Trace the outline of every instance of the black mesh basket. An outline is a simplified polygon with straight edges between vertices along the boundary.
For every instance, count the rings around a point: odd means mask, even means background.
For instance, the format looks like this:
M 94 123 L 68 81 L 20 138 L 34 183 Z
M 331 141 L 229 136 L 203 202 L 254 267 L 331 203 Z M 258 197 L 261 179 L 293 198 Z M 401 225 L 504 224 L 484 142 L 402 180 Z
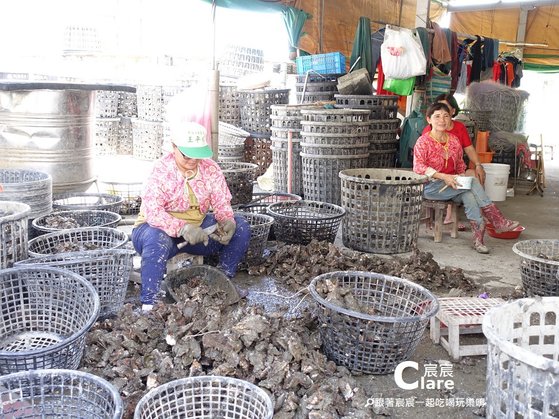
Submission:
M 62 419 L 69 418 L 108 419 L 121 419 L 123 412 L 123 402 L 116 388 L 104 379 L 89 373 L 78 371 L 62 369 L 49 369 L 18 372 L 0 377 L 0 397 L 3 402 L 0 406 L 0 416 L 4 418 L 55 418 Z
M 253 384 L 235 378 L 215 376 L 201 376 L 175 380 L 155 388 L 142 397 L 135 409 L 134 419 L 189 418 L 227 418 L 250 419 L 271 419 L 273 415 L 273 405 L 271 399 L 266 392 Z
M 274 222 L 274 218 L 269 215 L 249 212 L 236 211 L 235 215 L 241 216 L 247 220 L 251 229 L 251 235 L 247 252 L 245 257 L 243 263 L 249 266 L 261 263 L 264 258 L 264 252 L 267 245 L 267 242 L 271 227 Z
M 320 307 L 318 316 L 323 349 L 328 358 L 352 371 L 370 374 L 386 374 L 392 372 L 399 363 L 410 358 L 419 343 L 430 318 L 437 313 L 439 306 L 437 299 L 430 291 L 408 280 L 376 273 L 355 271 L 339 271 L 319 275 L 312 280 L 309 288 L 312 296 Z M 368 314 L 335 304 L 324 298 L 327 287 L 327 281 L 339 288 L 349 289 L 354 299 L 363 310 L 374 314 Z
M 128 242 L 129 238 L 127 234 L 123 231 L 118 229 L 107 227 L 87 227 L 81 228 L 62 230 L 58 232 L 50 233 L 37 237 L 29 241 L 29 256 L 34 257 L 45 255 L 68 252 L 103 249 L 121 248 Z
M 301 244 L 307 244 L 314 239 L 321 241 L 325 241 L 334 242 L 341 221 L 346 211 L 341 207 L 337 205 L 324 202 L 302 200 L 297 201 L 284 201 L 272 204 L 268 207 L 267 211 L 274 219 L 274 232 L 277 240 L 288 243 Z
M 219 162 L 219 165 L 222 171 L 232 196 L 231 205 L 245 204 L 251 201 L 253 190 L 253 184 L 256 177 L 257 165 L 253 163 L 235 162 Z
M 126 295 L 127 287 L 132 266 L 132 261 L 135 251 L 128 249 L 104 249 L 82 252 L 70 252 L 33 258 L 18 262 L 15 266 L 43 265 L 71 271 L 83 277 L 93 285 L 99 296 L 100 302 L 100 310 L 99 317 L 104 318 L 116 314 L 122 308 Z
M 522 282 L 524 290 L 528 296 L 559 296 L 559 240 L 545 239 L 530 240 L 520 241 L 514 244 L 513 251 L 521 257 L 520 270 Z
M 41 217 L 35 218 L 32 223 L 33 228 L 41 234 L 53 232 L 71 228 L 92 227 L 117 227 L 122 218 L 119 214 L 110 211 L 96 210 L 78 210 L 76 211 L 57 211 Z
M 30 206 L 20 202 L 4 201 L 0 203 L 0 269 L 10 268 L 14 262 L 27 258 L 28 250 L 28 218 L 30 211 Z
M 99 298 L 93 286 L 82 277 L 70 271 L 42 266 L 14 267 L 0 271 L 0 285 L 2 289 L 1 301 L 2 321 L 0 325 L 0 375 L 26 370 L 56 368 L 77 369 L 85 347 L 85 335 L 97 319 L 100 308 Z
M 70 194 L 59 195 L 55 196 L 52 205 L 53 209 L 58 211 L 65 210 L 104 210 L 119 213 L 120 207 L 124 200 L 122 197 L 116 195 L 101 193 L 68 193 Z

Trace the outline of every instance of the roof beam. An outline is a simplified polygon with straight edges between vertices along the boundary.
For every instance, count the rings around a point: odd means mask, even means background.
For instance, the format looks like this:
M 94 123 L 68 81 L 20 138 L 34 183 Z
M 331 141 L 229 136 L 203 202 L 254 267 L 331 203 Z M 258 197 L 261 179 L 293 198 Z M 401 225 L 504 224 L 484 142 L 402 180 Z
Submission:
M 448 12 L 475 11 L 494 10 L 498 9 L 517 8 L 521 8 L 532 9 L 539 6 L 543 6 L 557 4 L 557 0 L 538 0 L 524 1 L 498 0 L 490 1 L 484 4 L 473 1 L 463 2 L 454 2 L 450 0 L 440 2 L 446 7 Z

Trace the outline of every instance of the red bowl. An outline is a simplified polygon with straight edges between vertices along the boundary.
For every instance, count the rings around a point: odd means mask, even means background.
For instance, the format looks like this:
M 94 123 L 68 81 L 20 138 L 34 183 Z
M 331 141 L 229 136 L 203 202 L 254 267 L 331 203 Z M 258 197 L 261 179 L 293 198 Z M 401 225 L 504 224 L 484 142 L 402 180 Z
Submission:
M 514 229 L 515 230 L 499 233 L 497 233 L 492 225 L 492 224 L 487 223 L 486 226 L 487 233 L 492 237 L 500 239 L 516 239 L 520 236 L 521 232 L 525 230 L 524 226 L 519 226 Z

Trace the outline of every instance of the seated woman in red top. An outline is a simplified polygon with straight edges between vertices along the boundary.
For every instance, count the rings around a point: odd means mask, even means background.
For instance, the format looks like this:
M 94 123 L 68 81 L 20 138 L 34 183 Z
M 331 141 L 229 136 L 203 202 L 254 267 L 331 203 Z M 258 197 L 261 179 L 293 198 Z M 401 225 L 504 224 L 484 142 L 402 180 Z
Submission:
M 473 146 L 466 127 L 462 122 L 451 119 L 448 127 L 447 132 L 454 134 L 459 140 L 463 148 L 463 150 L 470 160 L 475 166 L 474 170 L 469 169 L 465 172 L 467 176 L 475 176 L 482 185 L 484 185 L 486 175 L 483 167 L 480 162 L 479 157 L 474 146 Z M 444 103 L 450 110 L 451 118 L 454 118 L 460 110 L 455 98 L 452 94 L 441 94 L 435 98 L 434 103 Z M 451 222 L 451 207 L 449 206 L 444 222 L 447 224 Z M 430 125 L 427 125 L 421 134 L 427 134 L 431 129 Z M 464 230 L 463 226 L 460 230 Z
M 414 172 L 429 176 L 429 181 L 424 188 L 424 197 L 433 200 L 452 200 L 464 205 L 466 217 L 470 222 L 473 234 L 473 246 L 478 253 L 489 253 L 488 249 L 484 244 L 485 224 L 484 217 L 492 223 L 498 232 L 511 231 L 520 224 L 516 221 L 512 221 L 504 217 L 500 211 L 487 195 L 477 178 L 473 179 L 471 189 L 458 189 L 457 175 L 465 175 L 466 168 L 463 158 L 463 148 L 458 138 L 447 130 L 451 117 L 449 108 L 444 103 L 435 103 L 429 107 L 426 114 L 427 120 L 431 126 L 431 131 L 421 136 L 417 141 L 414 147 L 414 161 L 413 168 Z

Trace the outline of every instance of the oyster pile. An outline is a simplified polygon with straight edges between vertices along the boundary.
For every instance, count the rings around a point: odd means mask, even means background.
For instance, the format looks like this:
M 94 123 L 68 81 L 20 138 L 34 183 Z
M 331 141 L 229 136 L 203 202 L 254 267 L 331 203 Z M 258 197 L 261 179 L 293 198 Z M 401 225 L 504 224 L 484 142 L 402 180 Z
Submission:
M 78 228 L 82 226 L 77 222 L 74 218 L 70 217 L 63 216 L 57 215 L 51 215 L 45 217 L 43 225 L 44 227 L 56 229 L 67 229 Z
M 223 296 L 203 281 L 194 280 L 180 286 L 175 292 L 179 294 L 179 302 L 172 304 L 158 303 L 149 314 L 139 314 L 131 304 L 126 304 L 116 317 L 96 323 L 86 337 L 86 347 L 80 369 L 103 377 L 117 387 L 125 403 L 125 418 L 132 418 L 136 404 L 150 389 L 176 379 L 202 375 L 220 375 L 246 380 L 266 390 L 274 401 L 274 419 L 301 418 L 369 418 L 373 416 L 373 407 L 366 402 L 374 390 L 359 383 L 349 370 L 328 360 L 322 351 L 315 304 L 301 305 L 297 316 L 287 316 L 282 308 L 271 310 L 244 300 L 228 307 L 222 304 Z M 474 286 L 460 270 L 440 268 L 428 253 L 416 252 L 411 257 L 399 259 L 378 257 L 354 252 L 345 252 L 330 243 L 314 241 L 305 246 L 279 244 L 264 264 L 250 267 L 251 274 L 273 276 L 281 286 L 294 291 L 306 286 L 315 275 L 336 270 L 369 270 L 415 280 L 430 289 L 470 288 Z M 340 297 L 347 299 L 347 293 Z
M 330 242 L 313 240 L 307 245 L 294 245 L 278 243 L 275 251 L 266 261 L 259 265 L 250 267 L 248 271 L 250 275 L 265 275 L 283 279 L 290 286 L 295 289 L 308 285 L 314 277 L 324 273 L 335 271 L 366 271 L 380 273 L 410 280 L 434 292 L 444 292 L 454 288 L 458 288 L 468 291 L 475 289 L 476 285 L 472 280 L 466 277 L 461 269 L 448 267 L 441 268 L 433 258 L 431 253 L 414 250 L 410 257 L 384 257 L 340 248 Z

